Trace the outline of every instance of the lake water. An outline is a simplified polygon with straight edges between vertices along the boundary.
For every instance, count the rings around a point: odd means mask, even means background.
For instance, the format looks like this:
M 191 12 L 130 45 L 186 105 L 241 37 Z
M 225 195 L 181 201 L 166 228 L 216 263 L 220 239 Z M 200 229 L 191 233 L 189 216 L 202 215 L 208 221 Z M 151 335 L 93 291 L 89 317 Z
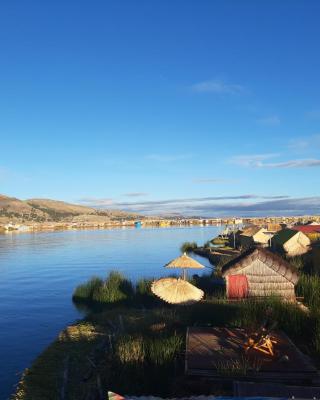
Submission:
M 57 335 L 66 326 L 82 316 L 70 301 L 73 289 L 93 275 L 106 276 L 109 270 L 117 269 L 133 280 L 143 277 L 156 277 L 168 275 L 168 271 L 163 268 L 164 264 L 179 255 L 179 247 L 185 241 L 195 241 L 200 245 L 218 234 L 220 227 L 209 227 L 136 229 L 132 228 L 107 230 L 46 232 L 0 235 L 0 399 L 7 399 L 14 390 L 14 385 L 19 379 L 21 373 Z M 211 266 L 207 259 L 200 259 L 204 265 Z

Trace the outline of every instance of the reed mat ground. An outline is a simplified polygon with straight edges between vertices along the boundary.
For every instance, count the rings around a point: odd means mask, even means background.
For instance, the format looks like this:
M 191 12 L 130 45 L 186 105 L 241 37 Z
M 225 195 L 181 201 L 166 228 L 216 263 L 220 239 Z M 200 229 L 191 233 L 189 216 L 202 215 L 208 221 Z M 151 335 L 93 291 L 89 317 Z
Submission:
M 144 395 L 151 394 L 164 397 L 195 394 L 195 390 L 184 384 L 184 357 L 186 330 L 187 326 L 222 326 L 254 329 L 260 325 L 265 314 L 271 308 L 279 329 L 283 330 L 304 352 L 316 358 L 319 353 L 320 329 L 317 312 L 305 312 L 295 305 L 282 303 L 273 298 L 263 302 L 245 301 L 233 305 L 222 299 L 202 302 L 190 307 L 158 307 L 147 309 L 119 307 L 93 314 L 64 330 L 59 336 L 35 361 L 31 367 L 24 372 L 13 400 L 54 400 L 58 399 L 83 400 L 104 398 L 108 390 L 130 395 Z M 207 394 L 222 394 L 217 387 L 207 388 Z

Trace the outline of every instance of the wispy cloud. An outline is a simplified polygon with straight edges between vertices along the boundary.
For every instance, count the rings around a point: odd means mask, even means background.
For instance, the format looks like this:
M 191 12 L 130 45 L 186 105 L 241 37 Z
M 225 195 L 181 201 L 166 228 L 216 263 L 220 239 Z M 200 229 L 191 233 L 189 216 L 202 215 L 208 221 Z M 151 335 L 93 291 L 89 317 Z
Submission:
M 237 180 L 228 179 L 216 178 L 198 178 L 193 180 L 193 183 L 198 184 L 230 184 L 239 183 L 239 181 Z
M 90 197 L 86 197 L 84 198 L 79 198 L 77 202 L 88 205 L 88 206 L 105 207 L 114 205 L 114 199 L 110 198 L 100 198 Z
M 306 114 L 307 118 L 312 119 L 320 119 L 320 108 L 316 108 L 318 109 L 313 109 L 309 111 L 306 112 Z
M 154 161 L 159 162 L 172 162 L 184 160 L 192 158 L 192 155 L 190 154 L 150 154 L 145 156 L 145 159 Z
M 258 166 L 260 167 L 267 168 L 303 168 L 316 167 L 320 167 L 320 159 L 299 159 L 297 160 L 291 160 L 283 162 L 275 163 L 260 163 L 262 164 Z
M 289 141 L 288 147 L 290 150 L 299 151 L 304 150 L 308 148 L 309 148 L 309 141 L 306 139 L 293 139 Z
M 234 164 L 246 167 L 257 168 L 301 168 L 320 167 L 320 159 L 296 159 L 278 162 L 265 162 L 265 161 L 279 156 L 279 154 L 261 154 L 259 155 L 245 155 L 233 157 L 230 162 Z
M 152 205 L 153 206 L 162 206 L 170 204 L 183 204 L 193 202 L 202 202 L 211 201 L 224 200 L 247 199 L 253 199 L 258 197 L 252 194 L 244 194 L 246 195 L 228 196 L 213 196 L 209 197 L 191 198 L 180 198 L 161 200 L 155 200 L 139 202 L 117 202 L 117 206 L 123 207 L 130 206 L 136 206 L 143 207 Z
M 320 147 L 320 134 L 314 134 L 316 135 L 307 136 L 299 138 L 292 139 L 288 144 L 288 148 L 295 151 L 303 151 Z
M 87 198 L 91 206 L 104 208 L 117 209 L 151 215 L 172 214 L 206 216 L 239 216 L 272 215 L 302 215 L 320 213 L 320 196 L 299 198 L 294 198 L 284 195 L 280 195 L 268 196 L 252 194 L 243 194 L 245 195 L 204 197 L 194 198 L 179 198 L 150 201 L 130 202 L 114 202 L 111 204 L 107 204 L 111 199 L 101 199 Z
M 276 126 L 280 125 L 281 122 L 279 117 L 276 115 L 272 115 L 270 116 L 269 116 L 257 119 L 257 122 L 262 125 L 269 126 Z
M 192 85 L 191 88 L 192 91 L 198 93 L 209 93 L 224 94 L 228 94 L 232 95 L 244 93 L 245 89 L 243 85 L 227 83 L 222 80 L 215 79 L 217 80 L 209 80 L 200 82 Z
M 261 216 L 266 215 L 305 215 L 316 214 L 320 212 L 320 197 L 308 197 L 306 198 L 299 198 L 277 199 L 259 202 L 240 202 L 229 204 L 209 204 L 195 205 L 183 211 L 187 214 L 208 216 L 221 215 L 226 215 L 253 216 L 257 215 Z
M 124 202 L 126 201 L 115 201 L 111 199 L 99 198 L 84 198 L 79 200 L 80 203 L 88 205 L 92 207 L 101 208 L 121 209 L 129 211 L 152 213 L 160 213 L 169 210 L 178 210 L 190 207 L 194 207 L 200 204 L 211 204 L 221 201 L 225 202 L 239 200 L 245 201 L 279 199 L 285 199 L 289 197 L 284 195 L 266 196 L 251 194 L 242 194 L 244 195 L 226 196 L 213 196 L 207 197 L 185 198 L 176 198 L 160 200 L 138 201 Z
M 265 154 L 245 155 L 241 155 L 232 157 L 229 161 L 233 164 L 241 166 L 250 167 L 260 167 L 263 161 L 277 157 L 280 154 L 276 153 L 267 153 Z
M 149 195 L 149 193 L 141 192 L 130 192 L 132 193 L 127 193 L 123 194 L 123 196 L 130 197 L 144 197 Z

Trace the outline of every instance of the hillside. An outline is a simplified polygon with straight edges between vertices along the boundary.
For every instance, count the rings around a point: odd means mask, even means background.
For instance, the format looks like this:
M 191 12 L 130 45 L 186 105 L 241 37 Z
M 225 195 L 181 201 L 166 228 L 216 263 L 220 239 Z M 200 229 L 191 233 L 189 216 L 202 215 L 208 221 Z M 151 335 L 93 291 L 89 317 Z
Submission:
M 112 220 L 142 218 L 135 213 L 129 213 L 119 210 L 108 210 L 102 209 L 100 210 L 80 205 L 72 204 L 61 201 L 46 199 L 35 199 L 21 200 L 13 197 L 9 197 L 4 195 L 0 195 L 0 222 L 3 223 L 14 222 L 18 223 L 25 222 L 78 222 L 106 222 Z
M 26 204 L 49 215 L 53 220 L 59 220 L 64 218 L 86 214 L 95 214 L 98 212 L 95 209 L 79 205 L 72 204 L 61 201 L 46 199 L 32 199 L 24 201 Z
M 9 197 L 4 195 L 0 195 L 0 220 L 5 222 L 9 220 L 23 219 L 29 221 L 35 220 L 36 221 L 40 221 L 45 219 L 46 215 L 43 211 L 37 209 L 25 202 L 13 197 Z

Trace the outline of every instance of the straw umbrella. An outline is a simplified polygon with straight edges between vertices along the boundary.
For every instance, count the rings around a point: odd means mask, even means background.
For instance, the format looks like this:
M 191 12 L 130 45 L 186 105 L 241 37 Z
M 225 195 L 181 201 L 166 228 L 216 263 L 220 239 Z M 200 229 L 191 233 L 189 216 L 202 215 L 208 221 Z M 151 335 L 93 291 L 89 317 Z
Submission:
M 182 305 L 189 305 L 197 302 L 201 300 L 204 296 L 204 292 L 188 282 L 180 278 L 162 278 L 158 280 L 153 282 L 151 288 L 152 292 L 157 296 L 166 302 L 171 304 Z
M 183 279 L 186 279 L 186 270 L 189 269 L 202 269 L 206 267 L 204 266 L 194 259 L 190 257 L 185 253 L 184 254 L 166 264 L 165 267 L 168 268 L 178 268 L 183 269 Z

